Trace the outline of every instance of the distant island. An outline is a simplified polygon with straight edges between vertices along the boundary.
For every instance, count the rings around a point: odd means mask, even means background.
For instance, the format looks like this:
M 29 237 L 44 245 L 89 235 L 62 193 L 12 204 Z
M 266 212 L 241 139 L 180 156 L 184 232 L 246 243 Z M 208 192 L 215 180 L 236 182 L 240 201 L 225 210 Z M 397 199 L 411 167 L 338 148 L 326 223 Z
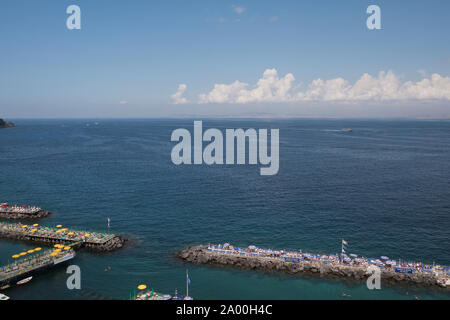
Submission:
M 0 128 L 15 127 L 15 124 L 11 123 L 12 122 L 7 122 L 0 118 Z

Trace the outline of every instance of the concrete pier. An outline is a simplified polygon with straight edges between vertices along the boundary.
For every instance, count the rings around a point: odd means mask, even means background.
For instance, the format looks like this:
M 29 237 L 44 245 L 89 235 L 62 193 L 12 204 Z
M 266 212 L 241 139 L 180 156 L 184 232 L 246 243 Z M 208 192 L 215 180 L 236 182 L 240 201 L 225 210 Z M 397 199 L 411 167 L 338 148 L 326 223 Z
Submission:
M 75 257 L 75 251 L 70 247 L 61 247 L 63 248 L 44 251 L 40 248 L 29 250 L 13 256 L 14 262 L 11 263 L 5 266 L 0 266 L 0 289 L 5 289 L 17 284 L 17 282 L 53 268 L 58 265 L 63 264 L 71 260 Z
M 2 211 L 0 208 L 0 219 L 19 220 L 29 220 L 40 219 L 46 217 L 51 214 L 51 212 L 47 210 L 41 210 L 35 213 L 22 213 L 12 212 Z

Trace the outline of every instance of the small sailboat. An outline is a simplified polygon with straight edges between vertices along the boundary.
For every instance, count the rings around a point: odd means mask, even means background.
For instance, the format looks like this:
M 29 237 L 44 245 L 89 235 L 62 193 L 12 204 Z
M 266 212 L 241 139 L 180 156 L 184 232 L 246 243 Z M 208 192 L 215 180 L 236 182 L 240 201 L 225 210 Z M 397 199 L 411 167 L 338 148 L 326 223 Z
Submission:
M 27 283 L 31 281 L 33 277 L 31 276 L 29 277 L 28 277 L 24 279 L 17 282 L 17 285 L 22 285 Z

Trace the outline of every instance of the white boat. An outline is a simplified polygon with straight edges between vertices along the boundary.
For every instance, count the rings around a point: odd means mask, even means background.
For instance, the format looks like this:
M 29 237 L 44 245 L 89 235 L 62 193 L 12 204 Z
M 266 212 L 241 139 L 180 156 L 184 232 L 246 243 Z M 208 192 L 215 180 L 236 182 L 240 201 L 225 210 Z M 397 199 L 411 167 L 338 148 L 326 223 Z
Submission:
M 17 285 L 22 285 L 27 283 L 31 281 L 33 277 L 31 276 L 29 277 L 28 277 L 24 279 L 17 282 Z
M 11 299 L 9 297 L 5 295 L 0 293 L 0 301 L 4 301 L 9 300 Z

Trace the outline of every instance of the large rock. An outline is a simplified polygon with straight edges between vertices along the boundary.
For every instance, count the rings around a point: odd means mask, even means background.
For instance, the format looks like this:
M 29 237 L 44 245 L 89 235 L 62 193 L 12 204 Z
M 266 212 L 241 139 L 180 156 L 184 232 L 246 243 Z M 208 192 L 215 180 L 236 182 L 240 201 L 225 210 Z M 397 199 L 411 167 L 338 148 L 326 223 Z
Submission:
M 0 128 L 14 127 L 15 125 L 13 123 L 4 121 L 4 120 L 0 118 Z

